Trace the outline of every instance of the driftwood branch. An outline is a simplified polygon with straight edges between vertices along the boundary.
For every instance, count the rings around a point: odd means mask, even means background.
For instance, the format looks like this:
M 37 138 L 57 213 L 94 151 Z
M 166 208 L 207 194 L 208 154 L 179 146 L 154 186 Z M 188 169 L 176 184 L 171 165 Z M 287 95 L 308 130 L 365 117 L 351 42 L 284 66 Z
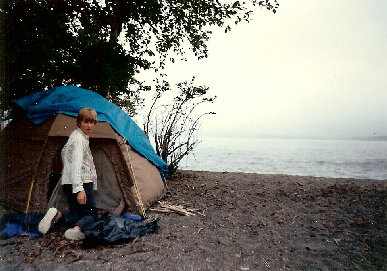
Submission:
M 176 213 L 187 216 L 191 216 L 196 215 L 196 213 L 200 210 L 191 208 L 186 208 L 180 205 L 173 205 L 165 202 L 159 201 L 158 202 L 159 205 L 151 208 L 149 210 L 158 212 L 169 213 Z

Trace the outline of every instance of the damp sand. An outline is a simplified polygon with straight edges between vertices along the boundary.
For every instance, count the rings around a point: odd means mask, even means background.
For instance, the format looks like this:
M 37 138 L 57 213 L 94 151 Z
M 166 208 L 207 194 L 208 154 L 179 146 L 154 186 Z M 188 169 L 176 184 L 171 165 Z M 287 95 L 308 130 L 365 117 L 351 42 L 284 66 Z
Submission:
M 387 270 L 387 180 L 369 180 L 325 178 L 241 173 L 185 171 L 179 171 L 173 180 L 167 182 L 167 195 L 161 200 L 171 205 L 180 206 L 187 210 L 193 210 L 194 215 L 187 216 L 176 213 L 162 213 L 158 211 L 147 211 L 148 217 L 159 217 L 159 233 L 147 235 L 124 244 L 91 248 L 85 248 L 81 242 L 69 241 L 63 238 L 63 230 L 57 230 L 43 237 L 35 238 L 21 236 L 0 241 L 0 270 L 216 270 Z

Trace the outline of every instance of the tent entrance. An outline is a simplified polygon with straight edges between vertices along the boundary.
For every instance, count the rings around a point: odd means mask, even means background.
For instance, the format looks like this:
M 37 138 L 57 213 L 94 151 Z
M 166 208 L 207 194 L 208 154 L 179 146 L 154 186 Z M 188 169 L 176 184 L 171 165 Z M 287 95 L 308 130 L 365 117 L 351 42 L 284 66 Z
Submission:
M 107 155 L 102 149 L 98 148 L 93 148 L 92 153 L 94 161 L 96 168 L 98 179 L 98 189 L 94 191 L 95 195 L 96 206 L 98 209 L 109 210 L 113 210 L 119 205 L 121 200 L 123 197 L 112 162 Z M 60 210 L 68 210 L 68 206 L 66 200 L 60 181 L 57 181 L 49 200 L 48 208 L 52 207 L 56 207 Z

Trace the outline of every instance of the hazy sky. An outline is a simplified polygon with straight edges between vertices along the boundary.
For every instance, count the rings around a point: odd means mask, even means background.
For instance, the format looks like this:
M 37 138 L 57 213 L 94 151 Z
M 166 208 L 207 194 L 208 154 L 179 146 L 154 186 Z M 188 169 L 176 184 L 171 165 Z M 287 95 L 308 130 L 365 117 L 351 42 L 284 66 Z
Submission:
M 219 97 L 210 109 L 218 114 L 205 119 L 201 128 L 201 135 L 242 136 L 265 136 L 340 137 L 387 135 L 387 0 L 295 0 L 289 1 L 279 0 L 280 6 L 276 14 L 257 8 L 252 22 L 235 26 L 231 32 L 226 34 L 222 31 L 215 31 L 209 43 L 209 58 L 197 61 L 193 59 L 168 66 L 167 71 L 171 80 L 189 80 L 193 75 L 197 76 L 197 82 L 210 87 L 210 93 Z

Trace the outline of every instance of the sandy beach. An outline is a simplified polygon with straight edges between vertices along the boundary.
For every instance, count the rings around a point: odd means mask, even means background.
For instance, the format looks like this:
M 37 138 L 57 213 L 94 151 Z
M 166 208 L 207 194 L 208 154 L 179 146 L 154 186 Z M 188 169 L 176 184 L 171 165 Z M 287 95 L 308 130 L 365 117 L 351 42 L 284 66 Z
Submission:
M 20 236 L 0 241 L 0 270 L 216 270 L 387 270 L 387 180 L 371 180 L 343 179 L 238 173 L 228 173 L 179 171 L 173 180 L 167 182 L 168 187 L 166 196 L 161 200 L 165 203 L 182 206 L 186 210 L 191 210 L 193 215 L 187 216 L 176 213 L 163 213 L 156 210 L 147 212 L 148 217 L 159 217 L 159 228 L 157 234 L 149 234 L 125 244 L 87 248 L 81 242 L 69 241 L 63 237 L 63 230 L 58 230 L 38 238 Z

